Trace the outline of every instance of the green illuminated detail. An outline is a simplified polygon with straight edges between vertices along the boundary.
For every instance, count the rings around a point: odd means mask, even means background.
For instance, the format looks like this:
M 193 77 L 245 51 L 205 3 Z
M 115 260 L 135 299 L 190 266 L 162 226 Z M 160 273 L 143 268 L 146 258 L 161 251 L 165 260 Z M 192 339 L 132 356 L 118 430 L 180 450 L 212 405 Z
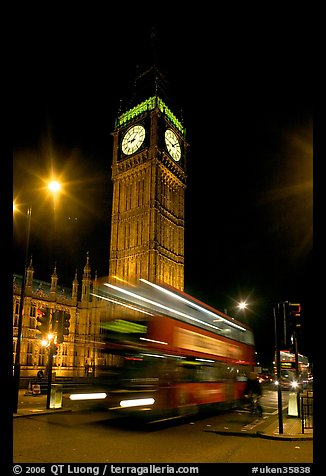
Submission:
M 101 324 L 103 325 L 101 326 L 107 330 L 122 333 L 146 333 L 147 329 L 147 326 L 128 321 L 118 319 L 111 322 Z
M 185 136 L 186 130 L 181 123 L 172 112 L 161 99 L 157 96 L 153 96 L 139 104 L 133 108 L 119 116 L 119 117 L 116 121 L 116 126 L 126 125 L 128 122 L 138 116 L 147 111 L 152 110 L 157 106 L 161 112 L 165 114 L 171 123 Z

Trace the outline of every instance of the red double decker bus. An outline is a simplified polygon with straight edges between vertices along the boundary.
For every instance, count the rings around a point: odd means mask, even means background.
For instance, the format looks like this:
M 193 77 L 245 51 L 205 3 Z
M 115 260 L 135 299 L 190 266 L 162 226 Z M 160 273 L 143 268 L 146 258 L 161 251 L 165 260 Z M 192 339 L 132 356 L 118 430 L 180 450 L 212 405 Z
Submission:
M 255 353 L 253 333 L 248 327 L 217 310 L 186 294 L 165 285 L 159 286 L 142 279 L 138 287 L 114 285 L 106 283 L 96 295 L 109 303 L 109 317 L 102 325 L 103 344 L 101 349 L 103 364 L 96 373 L 104 376 L 109 370 L 111 386 L 104 404 L 112 410 L 154 419 L 171 418 L 195 413 L 206 408 L 226 409 L 237 406 L 242 399 L 247 376 L 255 367 Z
M 282 389 L 287 390 L 292 390 L 298 387 L 302 389 L 308 388 L 310 371 L 310 366 L 308 358 L 302 354 L 298 354 L 298 368 L 296 368 L 296 357 L 294 353 L 289 350 L 280 350 L 280 370 L 281 368 L 280 377 L 281 378 L 280 383 L 277 379 L 276 356 L 275 352 L 274 359 L 274 364 L 275 384 L 278 385 L 281 383 Z

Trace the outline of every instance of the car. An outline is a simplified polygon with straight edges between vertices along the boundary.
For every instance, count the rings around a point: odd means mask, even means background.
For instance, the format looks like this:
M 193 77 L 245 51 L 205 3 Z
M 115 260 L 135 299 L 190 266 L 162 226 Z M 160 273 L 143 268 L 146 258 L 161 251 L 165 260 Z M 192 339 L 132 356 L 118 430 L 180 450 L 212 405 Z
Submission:
M 273 382 L 273 377 L 270 375 L 266 373 L 261 373 L 263 374 L 259 374 L 259 379 L 260 383 L 268 383 Z

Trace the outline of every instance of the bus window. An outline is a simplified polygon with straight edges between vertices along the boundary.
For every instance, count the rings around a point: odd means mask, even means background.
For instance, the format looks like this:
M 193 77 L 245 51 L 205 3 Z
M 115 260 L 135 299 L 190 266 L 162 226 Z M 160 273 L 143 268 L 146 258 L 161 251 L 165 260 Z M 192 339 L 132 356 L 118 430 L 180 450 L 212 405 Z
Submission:
M 204 365 L 202 365 L 199 371 L 200 375 L 199 377 L 200 381 L 205 382 L 213 382 L 217 381 L 217 376 L 216 367 L 212 366 Z
M 181 382 L 193 382 L 197 381 L 197 364 L 189 362 L 183 362 L 179 367 L 180 369 L 179 378 Z

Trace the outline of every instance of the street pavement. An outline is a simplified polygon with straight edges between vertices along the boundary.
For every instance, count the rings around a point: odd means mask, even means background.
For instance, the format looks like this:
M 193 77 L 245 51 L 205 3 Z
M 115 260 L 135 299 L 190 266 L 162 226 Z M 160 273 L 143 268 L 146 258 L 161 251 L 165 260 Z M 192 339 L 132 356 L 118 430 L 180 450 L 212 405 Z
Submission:
M 283 433 L 280 433 L 280 424 L 277 412 L 261 419 L 248 421 L 248 414 L 237 412 L 237 418 L 230 418 L 227 424 L 223 421 L 219 424 L 208 429 L 206 431 L 227 435 L 246 436 L 286 440 L 313 440 L 313 429 L 305 429 L 302 432 L 302 422 L 301 418 L 287 415 L 287 406 L 283 411 L 282 415 L 283 419 Z M 13 414 L 13 418 L 20 417 L 24 417 L 39 414 L 43 414 L 65 412 L 85 410 L 94 408 L 94 401 L 71 401 L 68 394 L 63 394 L 61 406 L 57 408 L 46 409 L 46 395 L 32 395 L 27 391 L 22 389 L 19 391 L 18 408 L 18 412 Z

